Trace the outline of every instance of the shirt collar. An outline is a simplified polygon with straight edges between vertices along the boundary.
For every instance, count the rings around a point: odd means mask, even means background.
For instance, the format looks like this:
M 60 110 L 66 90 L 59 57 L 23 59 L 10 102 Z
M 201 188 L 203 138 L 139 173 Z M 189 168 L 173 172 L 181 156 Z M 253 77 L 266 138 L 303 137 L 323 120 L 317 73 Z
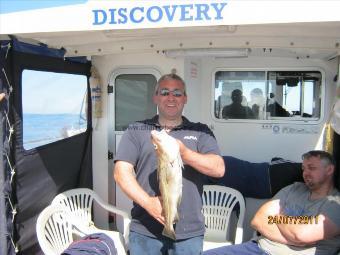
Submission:
M 155 126 L 156 127 L 161 128 L 161 127 L 158 120 L 160 116 L 156 115 L 150 119 L 146 119 L 146 120 L 140 122 L 142 123 Z M 182 116 L 182 124 L 174 128 L 173 130 L 181 129 L 193 126 L 193 123 L 189 121 L 186 117 Z

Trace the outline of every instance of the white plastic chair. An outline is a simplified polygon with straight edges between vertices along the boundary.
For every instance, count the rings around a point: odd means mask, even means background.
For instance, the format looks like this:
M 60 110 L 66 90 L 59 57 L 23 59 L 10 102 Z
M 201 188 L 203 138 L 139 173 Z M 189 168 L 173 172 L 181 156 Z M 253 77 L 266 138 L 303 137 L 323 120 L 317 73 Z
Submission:
M 37 221 L 36 228 L 37 238 L 40 246 L 45 255 L 58 255 L 62 253 L 73 241 L 72 229 L 73 229 L 72 225 L 68 219 L 68 216 L 63 207 L 56 205 L 50 205 L 43 210 L 39 215 Z
M 80 188 L 76 189 L 69 190 L 59 194 L 53 199 L 52 204 L 57 204 L 62 206 L 69 212 L 72 219 L 72 223 L 83 233 L 87 234 L 96 233 L 103 233 L 108 235 L 114 240 L 115 244 L 118 254 L 126 254 L 127 249 L 128 245 L 129 225 L 131 221 L 131 217 L 128 213 L 109 204 L 105 202 L 93 191 L 89 189 L 85 188 Z M 103 208 L 110 212 L 123 217 L 124 231 L 123 236 L 117 231 L 112 231 L 100 229 L 95 226 L 92 220 L 92 209 L 94 201 L 100 205 Z
M 233 244 L 238 244 L 242 243 L 243 233 L 243 225 L 245 210 L 245 204 L 244 199 L 241 193 L 233 188 L 215 185 L 204 185 L 202 197 L 203 201 L 203 207 L 202 211 L 204 215 L 205 219 L 206 231 L 204 237 L 203 251 L 211 249 Z M 234 208 L 238 203 L 239 207 L 239 214 L 236 229 L 234 242 L 227 240 L 227 236 L 228 226 L 230 222 L 230 217 Z

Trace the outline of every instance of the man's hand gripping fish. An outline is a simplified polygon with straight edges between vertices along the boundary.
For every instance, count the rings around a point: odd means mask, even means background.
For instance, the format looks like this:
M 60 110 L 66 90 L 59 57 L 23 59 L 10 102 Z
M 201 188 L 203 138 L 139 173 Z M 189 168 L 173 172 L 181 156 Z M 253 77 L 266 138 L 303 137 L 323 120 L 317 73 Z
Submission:
M 178 142 L 173 137 L 169 136 L 165 130 L 160 131 L 153 130 L 151 133 L 152 141 L 155 146 L 158 159 L 158 168 L 157 172 L 159 183 L 159 187 L 162 199 L 162 203 L 165 221 L 165 225 L 162 233 L 163 235 L 175 240 L 176 238 L 173 224 L 179 221 L 178 210 L 182 195 L 182 173 L 183 163 L 180 154 Z

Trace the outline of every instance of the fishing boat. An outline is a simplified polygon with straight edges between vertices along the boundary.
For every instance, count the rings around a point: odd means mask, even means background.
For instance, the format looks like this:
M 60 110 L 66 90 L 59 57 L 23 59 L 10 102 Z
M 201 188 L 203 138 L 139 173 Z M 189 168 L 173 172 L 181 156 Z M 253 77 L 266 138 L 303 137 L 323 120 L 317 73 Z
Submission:
M 1 232 L 0 254 L 41 254 L 36 237 L 35 226 L 37 217 L 56 195 L 66 190 L 81 187 L 92 188 L 103 200 L 129 211 L 132 203 L 115 184 L 112 174 L 114 156 L 121 137 L 128 124 L 157 114 L 157 109 L 151 99 L 158 78 L 167 73 L 176 73 L 185 79 L 188 98 L 183 114 L 193 121 L 205 123 L 213 130 L 223 156 L 258 166 L 265 163 L 268 168 L 277 157 L 284 163 L 300 163 L 302 154 L 308 150 L 321 149 L 331 151 L 339 163 L 340 156 L 339 137 L 339 108 L 334 107 L 339 100 L 340 42 L 340 1 L 328 0 L 305 1 L 232 0 L 95 1 L 91 0 L 45 1 L 18 1 L 0 0 L 0 29 L 1 51 L 0 62 L 1 116 L 2 152 L 0 182 L 2 190 L 0 198 Z M 237 89 L 242 92 L 242 106 L 252 109 L 252 116 L 234 117 L 223 114 L 223 108 L 231 102 L 231 93 Z M 255 185 L 265 193 L 249 195 L 247 214 L 254 214 L 258 202 L 273 195 L 270 187 L 261 181 Z M 109 228 L 111 218 L 106 211 L 94 208 L 95 225 Z M 284 179 L 285 172 L 268 173 L 259 177 L 259 181 L 267 178 L 273 182 Z M 243 240 L 249 240 L 253 233 L 246 220 Z M 257 199 L 252 208 L 251 199 Z

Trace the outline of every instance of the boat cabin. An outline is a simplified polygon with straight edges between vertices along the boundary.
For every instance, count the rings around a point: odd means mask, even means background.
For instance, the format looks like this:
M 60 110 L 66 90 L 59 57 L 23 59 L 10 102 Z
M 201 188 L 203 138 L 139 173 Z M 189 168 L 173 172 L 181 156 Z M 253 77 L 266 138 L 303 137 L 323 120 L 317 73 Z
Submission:
M 1 115 L 2 152 L 0 181 L 3 192 L 0 201 L 2 230 L 10 235 L 1 238 L 1 247 L 6 247 L 10 254 L 40 254 L 35 234 L 35 225 L 38 215 L 59 192 L 78 187 L 90 187 L 104 200 L 126 210 L 131 209 L 131 202 L 115 184 L 112 175 L 115 153 L 120 140 L 129 123 L 151 117 L 158 112 L 151 100 L 157 81 L 163 74 L 176 73 L 185 80 L 188 99 L 183 114 L 192 121 L 206 123 L 215 135 L 226 164 L 225 184 L 240 189 L 246 200 L 246 216 L 243 240 L 249 240 L 253 233 L 248 223 L 259 205 L 274 195 L 277 190 L 301 178 L 300 166 L 302 153 L 315 149 L 332 151 L 339 163 L 340 154 L 339 141 L 339 122 L 332 108 L 339 98 L 340 34 L 339 1 L 260 1 L 220 0 L 178 1 L 108 1 L 75 0 L 71 1 L 30 1 L 29 5 L 21 1 L 0 1 L 0 30 L 1 50 L 0 63 Z M 104 227 L 116 225 L 115 219 L 99 208 L 94 208 L 95 224 Z M 240 111 L 227 109 L 235 100 L 237 92 Z

